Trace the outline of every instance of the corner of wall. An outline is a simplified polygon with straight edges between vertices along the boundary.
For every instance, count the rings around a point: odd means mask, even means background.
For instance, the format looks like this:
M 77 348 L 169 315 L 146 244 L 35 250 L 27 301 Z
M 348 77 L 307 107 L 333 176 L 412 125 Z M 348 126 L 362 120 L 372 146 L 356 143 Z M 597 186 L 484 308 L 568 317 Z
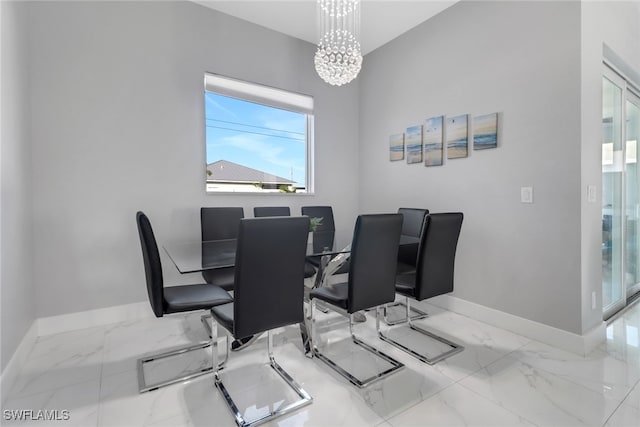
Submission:
M 34 320 L 14 352 L 13 355 L 0 375 L 0 402 L 3 406 L 5 401 L 23 367 L 24 363 L 32 349 L 38 337 L 38 332 L 37 321 Z

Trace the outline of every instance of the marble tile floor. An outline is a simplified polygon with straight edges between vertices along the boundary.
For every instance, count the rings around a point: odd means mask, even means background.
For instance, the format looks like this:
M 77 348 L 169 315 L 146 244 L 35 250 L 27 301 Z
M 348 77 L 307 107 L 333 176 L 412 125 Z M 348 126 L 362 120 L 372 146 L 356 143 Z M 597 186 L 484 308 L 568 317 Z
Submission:
M 606 342 L 585 358 L 436 307 L 423 302 L 422 307 L 430 316 L 416 323 L 465 346 L 463 352 L 433 366 L 424 364 L 376 338 L 375 323 L 369 312 L 367 322 L 356 325 L 355 334 L 406 365 L 403 370 L 364 389 L 357 389 L 318 360 L 303 357 L 298 327 L 283 328 L 274 332 L 275 355 L 280 365 L 296 379 L 315 400 L 312 404 L 270 422 L 267 426 L 523 426 L 640 426 L 640 303 L 636 304 L 608 325 Z M 136 361 L 141 355 L 207 339 L 197 313 L 84 329 L 39 338 L 25 362 L 24 369 L 3 404 L 3 410 L 68 410 L 69 421 L 8 421 L 4 415 L 1 425 L 128 426 L 235 426 L 234 421 L 210 375 L 143 394 L 137 392 Z M 267 365 L 266 338 L 262 337 L 248 349 L 233 354 L 221 377 L 243 413 L 250 418 L 282 405 L 296 397 Z M 334 313 L 318 314 L 319 346 L 342 363 L 366 374 L 380 364 L 349 343 L 346 320 Z M 154 364 L 146 372 L 152 380 L 179 369 L 207 364 L 211 350 L 204 350 L 183 359 Z M 426 343 L 421 336 L 413 337 L 395 328 L 392 333 L 416 343 Z

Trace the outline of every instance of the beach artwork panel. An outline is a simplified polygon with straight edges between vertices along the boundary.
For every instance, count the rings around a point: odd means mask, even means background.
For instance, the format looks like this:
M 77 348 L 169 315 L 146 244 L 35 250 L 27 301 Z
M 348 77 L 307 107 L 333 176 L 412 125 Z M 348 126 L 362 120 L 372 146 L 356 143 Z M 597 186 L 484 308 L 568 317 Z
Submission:
M 422 163 L 422 152 L 423 148 L 422 141 L 422 126 L 418 125 L 407 128 L 405 136 L 406 151 L 407 163 L 409 164 L 418 163 Z
M 390 161 L 396 161 L 404 159 L 404 133 L 394 134 L 389 136 L 390 152 Z
M 448 117 L 446 121 L 447 129 L 447 158 L 450 159 L 463 158 L 468 156 L 468 115 L 460 115 L 453 117 Z
M 433 117 L 426 120 L 424 126 L 424 158 L 425 166 L 439 166 L 443 164 L 443 116 L 439 116 L 437 117 Z
M 488 114 L 474 117 L 473 126 L 473 144 L 474 150 L 480 150 L 493 148 L 497 148 L 497 136 L 498 114 L 496 113 Z

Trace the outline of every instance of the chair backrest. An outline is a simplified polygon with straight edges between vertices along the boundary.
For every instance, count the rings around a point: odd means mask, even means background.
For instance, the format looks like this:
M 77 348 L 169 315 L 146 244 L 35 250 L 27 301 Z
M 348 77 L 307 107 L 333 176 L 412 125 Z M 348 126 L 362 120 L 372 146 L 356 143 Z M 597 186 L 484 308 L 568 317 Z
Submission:
M 290 208 L 287 206 L 265 206 L 261 207 L 254 207 L 254 217 L 258 218 L 259 217 L 263 217 L 286 216 L 290 216 Z
M 321 252 L 326 248 L 332 250 L 334 246 L 335 230 L 334 218 L 332 208 L 331 206 L 305 206 L 301 208 L 301 214 L 311 218 L 322 218 L 321 222 L 313 233 L 313 250 L 317 253 Z
M 156 317 L 162 317 L 164 313 L 163 277 L 160 257 L 157 245 L 149 219 L 143 212 L 139 211 L 136 215 L 137 226 L 141 244 L 149 300 L 153 311 Z
M 201 207 L 201 231 L 202 241 L 229 239 L 233 239 L 237 238 L 238 232 L 238 228 L 240 221 L 244 216 L 243 207 Z
M 348 302 L 347 311 L 351 313 L 368 308 L 378 306 L 395 300 L 395 281 L 397 265 L 397 256 L 402 224 L 402 214 L 373 214 L 371 215 L 360 215 L 357 219 L 352 242 L 348 286 Z
M 402 214 L 403 218 L 402 235 L 420 238 L 425 218 L 429 212 L 429 209 L 404 208 L 399 208 L 398 213 Z M 398 257 L 398 261 L 414 266 L 417 264 L 417 249 L 418 245 L 406 245 L 399 248 Z
M 429 209 L 403 208 L 399 208 L 397 212 L 403 215 L 403 221 L 402 230 L 401 234 L 414 237 L 420 237 L 426 215 L 429 213 Z
M 309 217 L 271 217 L 243 219 L 240 223 L 236 254 L 234 298 L 234 328 L 233 335 L 237 338 L 242 338 L 275 328 L 303 321 L 303 299 L 305 256 L 309 225 Z
M 457 244 L 463 220 L 463 213 L 445 213 L 431 214 L 427 216 L 423 230 L 418 251 L 418 261 L 416 273 L 416 280 L 415 299 L 421 300 L 452 292 L 454 288 L 454 269 Z

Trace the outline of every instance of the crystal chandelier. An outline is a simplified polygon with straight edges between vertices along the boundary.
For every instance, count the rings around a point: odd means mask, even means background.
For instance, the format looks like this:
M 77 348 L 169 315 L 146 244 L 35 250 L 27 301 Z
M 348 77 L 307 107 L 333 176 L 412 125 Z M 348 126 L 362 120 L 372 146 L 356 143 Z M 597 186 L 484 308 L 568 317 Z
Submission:
M 362 57 L 359 40 L 360 18 L 360 6 L 358 0 L 318 0 L 320 39 L 315 56 L 315 67 L 318 74 L 324 81 L 330 84 L 339 86 L 348 83 L 357 77 L 362 65 Z

